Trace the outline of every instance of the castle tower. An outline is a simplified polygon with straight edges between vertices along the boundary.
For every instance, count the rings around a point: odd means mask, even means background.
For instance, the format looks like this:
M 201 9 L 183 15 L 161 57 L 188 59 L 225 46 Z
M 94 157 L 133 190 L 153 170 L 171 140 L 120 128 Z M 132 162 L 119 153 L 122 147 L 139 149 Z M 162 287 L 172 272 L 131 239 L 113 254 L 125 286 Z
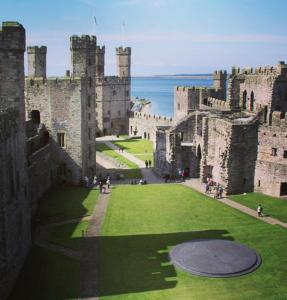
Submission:
M 47 47 L 45 46 L 37 47 L 39 46 L 30 46 L 32 47 L 27 47 L 28 59 L 28 76 L 31 77 L 46 77 L 46 61 Z
M 78 77 L 88 75 L 86 76 L 95 77 L 95 69 L 96 47 L 96 36 L 83 35 L 81 36 L 72 36 L 70 39 L 71 61 L 73 75 Z
M 17 22 L 3 22 L 0 31 L 0 133 L 1 131 L 0 153 L 1 157 L 0 162 L 0 243 L 0 299 L 6 299 L 20 271 L 30 247 L 30 211 L 28 195 L 25 143 L 25 113 L 24 90 L 24 63 L 25 41 L 25 30 L 22 25 Z
M 104 77 L 105 59 L 105 46 L 102 46 L 102 48 L 99 46 L 97 46 L 96 49 L 96 56 L 95 60 L 96 68 L 96 77 Z
M 124 48 L 120 47 L 118 48 L 116 48 L 117 62 L 118 71 L 119 77 L 130 77 L 131 75 L 131 48 L 129 47 Z
M 213 74 L 213 87 L 216 89 L 222 89 L 222 95 L 223 99 L 226 99 L 226 91 L 227 75 L 227 71 L 218 70 L 220 71 L 215 71 Z

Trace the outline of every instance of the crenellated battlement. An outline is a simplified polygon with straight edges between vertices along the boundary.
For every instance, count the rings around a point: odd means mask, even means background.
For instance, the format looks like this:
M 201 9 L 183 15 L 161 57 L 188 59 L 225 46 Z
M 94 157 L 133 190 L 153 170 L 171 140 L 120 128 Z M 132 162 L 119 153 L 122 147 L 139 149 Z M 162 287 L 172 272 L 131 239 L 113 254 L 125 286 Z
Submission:
M 205 106 L 212 107 L 210 108 L 217 109 L 224 109 L 229 107 L 227 107 L 227 103 L 226 101 L 211 97 L 208 97 L 207 101 L 207 105 L 203 105 Z
M 13 22 L 5 21 L 7 22 L 2 22 L 2 27 L 0 27 L 0 50 L 16 50 L 25 51 L 25 30 L 23 26 L 19 23 L 17 22 Z
M 47 52 L 47 47 L 45 46 L 28 46 L 27 49 L 27 53 L 30 54 L 46 54 Z
M 216 89 L 213 87 L 208 87 L 192 86 L 177 86 L 173 89 L 177 92 L 181 92 L 196 91 L 207 91 L 205 92 L 209 91 L 214 90 Z
M 96 54 L 105 54 L 105 46 L 100 47 L 102 46 L 96 46 Z
M 225 70 L 215 70 L 213 74 L 213 79 L 226 79 L 227 77 L 227 71 Z
M 283 75 L 287 74 L 287 65 L 284 61 L 280 61 L 276 66 L 267 66 L 254 68 L 250 67 L 240 68 L 232 67 L 232 74 L 233 76 L 240 75 Z
M 173 121 L 174 121 L 172 117 L 168 117 L 159 115 L 149 114 L 138 112 L 134 112 L 133 118 L 136 119 L 144 120 L 148 120 L 157 121 L 161 123 L 161 125 L 166 122 L 167 124 L 172 125 Z
M 127 47 L 125 48 L 121 47 L 117 47 L 116 50 L 116 54 L 119 55 L 131 55 L 131 47 Z
M 128 84 L 130 81 L 131 80 L 127 77 L 109 76 L 104 76 L 106 77 L 98 78 L 96 80 L 98 85 L 99 84 L 109 85 L 118 84 Z
M 96 36 L 83 35 L 81 36 L 74 35 L 70 37 L 70 47 L 72 50 L 79 49 L 96 49 L 96 46 L 97 40 Z

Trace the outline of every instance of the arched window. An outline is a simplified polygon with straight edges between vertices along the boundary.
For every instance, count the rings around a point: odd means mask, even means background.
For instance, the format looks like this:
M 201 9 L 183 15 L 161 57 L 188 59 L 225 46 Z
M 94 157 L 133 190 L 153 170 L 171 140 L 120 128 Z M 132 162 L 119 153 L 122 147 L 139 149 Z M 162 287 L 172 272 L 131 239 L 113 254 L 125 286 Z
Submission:
M 242 105 L 243 110 L 245 110 L 247 107 L 247 91 L 246 90 L 243 92 Z
M 254 109 L 254 100 L 255 102 L 254 97 L 254 93 L 252 90 L 250 97 L 250 111 L 253 111 Z

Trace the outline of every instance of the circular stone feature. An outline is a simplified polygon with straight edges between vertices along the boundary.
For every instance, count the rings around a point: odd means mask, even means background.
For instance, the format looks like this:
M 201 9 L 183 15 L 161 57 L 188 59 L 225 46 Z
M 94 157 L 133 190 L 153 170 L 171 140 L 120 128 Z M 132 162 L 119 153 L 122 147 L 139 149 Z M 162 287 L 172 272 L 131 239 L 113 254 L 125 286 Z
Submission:
M 257 269 L 261 263 L 261 257 L 252 249 L 242 244 L 241 244 L 227 240 L 213 239 L 208 239 L 204 240 L 195 240 L 186 242 L 178 245 L 172 248 L 169 254 L 171 260 L 174 265 L 183 270 L 193 274 L 210 277 L 233 277 L 243 275 L 251 272 Z

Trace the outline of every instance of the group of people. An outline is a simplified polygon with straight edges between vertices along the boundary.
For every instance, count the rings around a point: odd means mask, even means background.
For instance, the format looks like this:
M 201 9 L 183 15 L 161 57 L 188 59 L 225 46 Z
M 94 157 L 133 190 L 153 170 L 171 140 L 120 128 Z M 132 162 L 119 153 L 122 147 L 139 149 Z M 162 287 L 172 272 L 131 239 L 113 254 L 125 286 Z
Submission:
M 146 168 L 151 168 L 152 166 L 152 161 L 150 160 L 145 160 L 145 164 Z
M 123 153 L 124 152 L 124 148 L 120 147 L 118 149 L 119 152 Z
M 94 177 L 90 178 L 88 176 L 84 176 L 84 183 L 86 188 L 93 188 L 99 186 L 100 193 L 102 193 L 106 192 L 106 186 L 108 190 L 109 188 L 110 190 L 111 183 L 111 179 L 109 175 L 103 178 L 101 175 L 98 177 L 95 175 Z
M 131 180 L 131 185 L 138 185 L 136 184 L 142 185 L 147 184 L 147 181 L 145 179 L 141 178 L 139 181 L 135 180 Z
M 207 180 L 205 188 L 205 193 L 207 194 L 213 192 L 214 192 L 214 198 L 217 199 L 221 199 L 223 195 L 223 190 L 224 192 L 223 186 L 218 183 L 215 182 L 211 179 L 213 178 L 207 178 Z

